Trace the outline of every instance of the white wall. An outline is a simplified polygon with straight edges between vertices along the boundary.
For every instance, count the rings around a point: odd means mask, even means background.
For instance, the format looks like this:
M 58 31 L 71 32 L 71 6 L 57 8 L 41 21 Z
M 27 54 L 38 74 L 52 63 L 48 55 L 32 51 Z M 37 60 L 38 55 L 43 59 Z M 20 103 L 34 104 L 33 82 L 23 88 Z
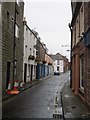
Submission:
M 59 65 L 56 59 L 54 62 L 54 72 L 57 72 L 57 67 L 59 67 L 59 72 L 62 73 L 64 72 L 64 64 L 63 60 L 59 60 Z
M 30 73 L 31 67 L 31 66 L 30 67 L 29 69 L 29 65 L 31 65 L 33 65 L 33 73 L 32 74 L 33 74 L 33 78 L 35 78 L 35 74 L 37 73 L 34 73 L 35 71 L 35 67 L 34 66 L 36 66 L 35 60 L 28 60 L 28 57 L 31 55 L 35 57 L 36 57 L 36 48 L 35 50 L 34 45 L 36 45 L 36 39 L 34 35 L 26 25 L 24 25 L 24 50 L 23 63 L 23 81 L 24 79 L 24 63 L 28 64 L 27 65 L 27 78 L 26 82 L 28 82 L 30 79 L 30 75 L 31 71 Z
M 58 71 L 57 70 L 57 60 L 55 60 L 54 63 L 54 72 Z
M 60 72 L 63 73 L 64 71 L 64 64 L 63 60 L 60 60 Z

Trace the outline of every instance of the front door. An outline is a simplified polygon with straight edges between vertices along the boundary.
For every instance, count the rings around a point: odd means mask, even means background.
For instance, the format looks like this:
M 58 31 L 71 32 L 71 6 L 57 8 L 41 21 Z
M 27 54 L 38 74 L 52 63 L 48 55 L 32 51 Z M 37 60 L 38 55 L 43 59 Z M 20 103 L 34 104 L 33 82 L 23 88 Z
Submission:
M 24 67 L 24 81 L 26 84 L 27 72 L 27 64 L 25 62 Z
M 6 90 L 8 88 L 8 84 L 10 80 L 10 64 L 12 63 L 8 62 L 7 63 L 7 68 L 6 81 Z
M 31 80 L 32 82 L 33 70 L 33 65 L 31 65 Z

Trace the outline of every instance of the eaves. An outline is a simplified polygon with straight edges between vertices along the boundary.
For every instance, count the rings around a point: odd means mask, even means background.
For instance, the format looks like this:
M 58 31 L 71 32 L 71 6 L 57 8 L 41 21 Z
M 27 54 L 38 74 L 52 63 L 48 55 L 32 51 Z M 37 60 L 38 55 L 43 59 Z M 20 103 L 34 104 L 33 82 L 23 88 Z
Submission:
M 75 10 L 72 17 L 71 26 L 73 27 L 74 24 L 76 20 L 77 16 L 79 13 L 80 8 L 82 4 L 82 2 L 77 2 Z

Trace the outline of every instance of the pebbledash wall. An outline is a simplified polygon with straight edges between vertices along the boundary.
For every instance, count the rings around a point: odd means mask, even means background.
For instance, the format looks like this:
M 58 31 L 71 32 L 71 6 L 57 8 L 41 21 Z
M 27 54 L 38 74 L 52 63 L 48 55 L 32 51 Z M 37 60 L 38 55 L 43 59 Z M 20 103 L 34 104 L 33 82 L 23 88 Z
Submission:
M 23 33 L 23 17 L 24 3 L 22 2 L 18 4 L 14 2 L 3 2 L 1 3 L 2 5 L 2 10 L 1 8 L 2 14 L 2 90 L 3 98 L 6 94 L 6 89 L 8 89 L 8 84 L 10 81 L 11 87 L 12 90 L 13 88 L 14 81 L 13 78 L 13 67 L 14 53 L 15 51 L 15 56 L 17 61 L 15 62 L 17 62 L 16 71 L 16 75 L 15 79 L 19 81 L 19 83 L 22 79 L 23 69 L 22 65 L 23 67 L 23 40 L 24 42 Z M 18 34 L 18 38 L 16 37 L 14 32 L 15 32 L 19 32 L 16 34 Z M 17 24 L 19 30 L 17 30 L 16 25 Z M 15 39 L 16 43 L 14 45 L 14 41 Z M 14 47 L 16 47 L 16 49 L 14 52 Z M 14 30 L 14 23 L 15 25 L 15 31 Z

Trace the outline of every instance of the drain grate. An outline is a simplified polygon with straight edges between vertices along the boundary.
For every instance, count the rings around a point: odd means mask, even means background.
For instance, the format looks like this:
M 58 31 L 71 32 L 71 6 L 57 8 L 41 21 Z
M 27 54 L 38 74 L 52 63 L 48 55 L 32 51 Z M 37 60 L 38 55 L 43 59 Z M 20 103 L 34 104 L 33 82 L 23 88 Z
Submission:
M 62 115 L 55 113 L 54 115 L 53 113 L 53 118 L 63 118 Z
M 63 118 L 62 108 L 59 108 L 55 110 L 53 116 L 53 118 Z

